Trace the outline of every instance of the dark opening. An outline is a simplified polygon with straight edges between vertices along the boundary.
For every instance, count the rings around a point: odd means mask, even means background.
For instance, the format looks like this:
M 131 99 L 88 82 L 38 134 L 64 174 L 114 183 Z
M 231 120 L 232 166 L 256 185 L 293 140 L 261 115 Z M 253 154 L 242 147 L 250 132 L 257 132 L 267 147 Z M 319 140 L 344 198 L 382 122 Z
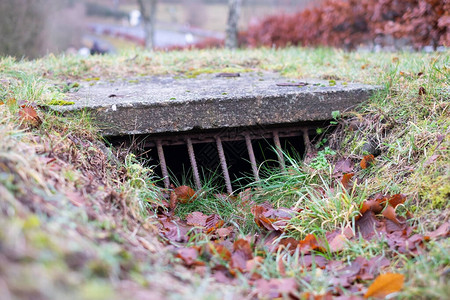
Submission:
M 249 184 L 254 180 L 247 148 L 245 140 L 229 141 L 222 143 L 231 180 L 233 185 L 233 189 Z M 216 144 L 214 143 L 199 143 L 193 145 L 196 159 L 202 183 L 209 182 L 207 183 L 225 191 L 225 183 L 221 167 Z M 171 177 L 171 182 L 175 185 L 188 184 L 193 185 L 193 176 L 188 151 L 186 145 L 177 145 L 173 146 L 164 146 L 164 152 L 169 173 Z M 253 139 L 252 144 L 257 164 L 261 172 L 268 168 L 278 167 L 279 165 L 277 154 L 274 151 L 274 145 L 273 141 L 266 139 Z M 303 158 L 305 151 L 304 143 L 301 137 L 279 138 L 283 149 L 292 158 L 298 160 Z M 155 170 L 156 174 L 162 177 L 162 171 L 159 162 L 156 147 L 151 147 L 149 154 L 149 165 L 159 165 Z
M 188 150 L 186 139 L 191 138 L 201 182 L 203 186 L 215 187 L 218 191 L 226 192 L 225 181 L 215 140 L 216 135 L 221 136 L 223 148 L 232 185 L 233 190 L 253 182 L 254 178 L 246 142 L 244 136 L 248 133 L 251 137 L 251 141 L 260 178 L 264 178 L 268 170 L 280 167 L 273 137 L 275 132 L 279 132 L 281 147 L 286 156 L 285 160 L 286 166 L 289 166 L 289 160 L 299 161 L 303 159 L 307 149 L 303 134 L 305 129 L 308 133 L 308 137 L 311 142 L 315 143 L 324 138 L 326 130 L 321 130 L 320 134 L 316 133 L 316 128 L 324 128 L 325 123 L 315 123 L 301 127 L 289 126 L 273 128 L 245 128 L 244 130 L 236 128 L 228 128 L 219 132 L 215 131 L 196 131 L 179 134 L 174 133 L 170 134 L 147 135 L 128 137 L 114 137 L 110 139 L 111 144 L 134 147 L 136 154 L 145 161 L 148 166 L 156 166 L 155 172 L 158 177 L 163 177 L 156 145 L 156 141 L 161 141 L 171 184 L 177 186 L 185 184 L 194 187 L 194 176 Z M 160 180 L 160 185 L 164 187 L 164 182 Z

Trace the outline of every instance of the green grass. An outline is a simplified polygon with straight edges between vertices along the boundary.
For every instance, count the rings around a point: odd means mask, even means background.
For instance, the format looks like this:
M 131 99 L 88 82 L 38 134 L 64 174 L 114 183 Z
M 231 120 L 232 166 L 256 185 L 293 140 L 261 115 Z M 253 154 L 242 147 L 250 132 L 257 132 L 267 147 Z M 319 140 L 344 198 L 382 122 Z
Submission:
M 28 278 L 23 288 L 28 292 L 38 291 L 45 296 L 52 297 L 67 290 L 76 291 L 73 297 L 100 298 L 118 290 L 113 283 L 120 279 L 133 281 L 137 290 L 161 285 L 162 292 L 172 291 L 181 297 L 188 290 L 192 296 L 219 298 L 251 289 L 245 278 L 240 278 L 241 288 L 216 284 L 206 275 L 207 280 L 181 269 L 170 254 L 161 252 L 155 237 L 155 223 L 151 217 L 156 205 L 161 205 L 163 191 L 157 187 L 161 180 L 133 154 L 120 155 L 120 150 L 103 147 L 92 117 L 85 114 L 70 118 L 39 110 L 43 123 L 39 128 L 25 129 L 16 114 L 21 109 L 16 101 L 25 100 L 39 104 L 64 104 L 65 93 L 100 81 L 137 80 L 142 76 L 171 74 L 176 77 L 194 77 L 199 74 L 229 71 L 275 71 L 292 78 L 314 77 L 329 80 L 358 81 L 382 86 L 381 91 L 353 112 L 342 112 L 334 115 L 338 130 L 321 141 L 316 159 L 303 162 L 294 154 L 285 153 L 286 172 L 262 165 L 260 172 L 261 180 L 242 189 L 251 188 L 251 199 L 257 203 L 268 201 L 276 207 L 284 206 L 302 208 L 304 213 L 291 220 L 287 226 L 288 234 L 299 238 L 311 233 L 318 235 L 338 227 L 351 226 L 361 203 L 374 193 L 407 194 L 406 209 L 414 213 L 415 232 L 422 233 L 432 230 L 449 218 L 450 172 L 449 139 L 450 53 L 360 53 L 322 48 L 316 49 L 288 48 L 283 50 L 263 49 L 229 51 L 225 50 L 162 52 L 127 51 L 118 55 L 82 58 L 74 56 L 49 56 L 33 61 L 17 61 L 11 58 L 0 58 L 0 123 L 0 191 L 1 196 L 0 242 L 13 252 L 21 249 L 19 241 L 25 241 L 28 250 L 19 254 L 19 260 L 8 260 L 7 267 L 0 267 L 0 272 L 14 293 L 22 283 L 14 278 Z M 342 252 L 320 254 L 332 259 L 349 261 L 360 255 L 368 258 L 379 255 L 396 256 L 390 268 L 406 275 L 406 285 L 399 296 L 403 298 L 445 298 L 448 292 L 449 239 L 429 242 L 426 252 L 413 258 L 395 255 L 383 242 L 354 241 Z M 204 179 L 204 186 L 195 202 L 177 206 L 176 214 L 183 218 L 192 211 L 201 211 L 206 214 L 218 213 L 230 225 L 237 227 L 238 236 L 265 232 L 254 223 L 250 204 L 236 205 L 238 199 L 221 197 L 217 179 L 213 176 Z M 281 277 L 277 261 L 283 259 L 287 273 L 295 276 L 304 290 L 318 293 L 330 288 L 327 284 L 328 273 L 316 268 L 307 272 L 315 281 L 304 282 L 293 255 L 279 252 L 263 261 L 260 271 L 264 278 Z M 358 183 L 347 191 L 333 179 L 331 165 L 341 158 L 361 159 L 366 152 L 366 143 L 374 143 L 381 152 L 372 167 L 365 170 L 357 169 Z M 91 254 L 81 270 L 75 271 L 68 266 L 74 262 L 66 258 L 81 251 Z M 29 279 L 28 268 L 37 274 L 46 274 L 38 284 Z M 190 243 L 197 244 L 209 242 L 205 235 L 196 235 Z M 6 275 L 6 270 L 17 270 L 17 277 Z M 188 174 L 181 184 L 193 185 Z M 133 249 L 126 248 L 129 239 L 133 241 Z M 78 201 L 89 204 L 79 207 L 73 204 Z M 68 192 L 81 192 L 76 198 Z M 17 263 L 21 259 L 28 260 L 27 264 Z M 177 274 L 177 281 L 167 274 Z M 143 246 L 142 238 L 150 242 Z

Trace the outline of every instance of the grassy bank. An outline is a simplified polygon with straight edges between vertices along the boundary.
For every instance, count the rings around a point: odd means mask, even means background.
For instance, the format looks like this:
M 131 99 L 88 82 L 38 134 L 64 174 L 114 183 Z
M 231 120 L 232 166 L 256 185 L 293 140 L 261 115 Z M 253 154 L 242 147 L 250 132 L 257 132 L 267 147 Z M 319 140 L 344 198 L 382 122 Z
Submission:
M 319 236 L 338 228 L 352 227 L 363 202 L 377 194 L 385 195 L 406 194 L 406 201 L 395 209 L 398 216 L 408 216 L 408 224 L 416 234 L 427 235 L 449 219 L 450 172 L 449 137 L 450 53 L 349 53 L 338 50 L 289 48 L 282 50 L 263 49 L 231 51 L 219 50 L 162 53 L 133 52 L 112 56 L 95 56 L 87 58 L 50 56 L 34 61 L 17 61 L 11 58 L 0 59 L 0 185 L 1 202 L 0 235 L 0 291 L 10 299 L 37 296 L 43 298 L 105 299 L 131 297 L 222 299 L 228 297 L 238 299 L 244 294 L 265 297 L 252 278 L 241 272 L 231 280 L 221 280 L 216 277 L 218 265 L 229 268 L 230 262 L 219 255 L 202 253 L 198 265 L 186 264 L 186 257 L 176 251 L 192 245 L 203 247 L 211 244 L 211 237 L 202 233 L 189 235 L 188 244 L 170 240 L 163 233 L 169 229 L 154 212 L 166 211 L 167 192 L 158 188 L 152 171 L 126 149 L 105 148 L 93 122 L 87 114 L 68 119 L 50 112 L 46 104 L 65 104 L 65 93 L 98 81 L 127 80 L 131 84 L 142 76 L 167 75 L 193 78 L 197 74 L 228 70 L 235 72 L 269 70 L 294 78 L 315 77 L 331 80 L 355 81 L 381 85 L 383 90 L 355 111 L 343 112 L 336 116 L 337 130 L 318 143 L 312 155 L 303 162 L 287 157 L 287 173 L 268 168 L 257 182 L 234 198 L 218 195 L 212 186 L 205 187 L 195 202 L 177 205 L 175 213 L 183 219 L 191 213 L 218 214 L 227 226 L 231 226 L 236 239 L 251 235 L 265 236 L 267 229 L 256 224 L 252 206 L 266 202 L 275 207 L 294 207 L 304 211 L 284 224 L 283 233 L 299 240 L 312 233 Z M 333 261 L 350 262 L 360 255 L 368 259 L 380 256 L 390 258 L 384 271 L 405 274 L 405 286 L 398 295 L 403 298 L 445 298 L 448 293 L 449 244 L 446 232 L 442 238 L 424 242 L 422 251 L 411 255 L 390 249 L 388 241 L 358 239 L 349 241 L 341 251 L 320 250 L 313 253 Z M 296 296 L 325 295 L 333 291 L 333 270 L 312 267 L 299 270 L 296 254 L 281 251 L 261 254 L 265 247 L 254 246 L 255 257 L 261 257 L 257 269 L 262 279 L 294 278 L 298 288 Z M 353 177 L 347 188 L 339 184 L 341 178 L 336 173 L 336 164 L 350 160 Z M 370 153 L 375 154 L 374 160 L 367 169 L 360 166 L 361 160 Z M 359 296 L 372 281 L 361 279 L 362 290 L 354 292 Z M 32 107 L 31 114 L 24 107 Z

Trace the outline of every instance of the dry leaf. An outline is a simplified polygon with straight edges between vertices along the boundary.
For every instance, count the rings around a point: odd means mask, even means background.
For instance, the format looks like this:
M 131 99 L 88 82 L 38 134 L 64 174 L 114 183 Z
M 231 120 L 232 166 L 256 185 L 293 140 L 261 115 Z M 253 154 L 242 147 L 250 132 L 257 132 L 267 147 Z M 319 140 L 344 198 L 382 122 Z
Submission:
M 362 169 L 366 169 L 367 168 L 372 164 L 374 163 L 374 155 L 370 154 L 370 155 L 363 156 L 365 157 L 361 160 L 360 165 Z
M 35 109 L 31 106 L 23 106 L 19 111 L 19 117 L 25 125 L 27 125 L 33 127 L 39 127 L 42 123 L 42 121 L 38 115 Z
M 346 173 L 348 174 L 344 174 L 342 178 L 341 182 L 343 186 L 343 187 L 347 189 L 349 186 L 351 178 L 354 176 L 354 173 Z
M 181 248 L 177 250 L 177 257 L 182 259 L 187 266 L 190 266 L 196 263 L 198 257 L 198 253 L 197 249 L 193 248 Z
M 188 186 L 183 185 L 176 188 L 175 188 L 173 192 L 176 194 L 178 202 L 183 203 L 183 204 L 193 202 L 196 198 L 195 191 L 191 188 Z
M 396 273 L 385 273 L 387 274 L 382 274 L 378 276 L 375 280 L 370 286 L 364 296 L 366 298 L 370 297 L 383 298 L 390 294 L 400 291 L 402 289 L 404 282 L 404 275 Z
M 203 227 L 205 227 L 208 216 L 200 212 L 192 212 L 186 217 L 186 221 L 188 225 Z
M 210 253 L 218 256 L 225 261 L 230 261 L 231 257 L 231 252 L 224 246 L 220 244 L 214 243 L 210 243 L 208 244 Z

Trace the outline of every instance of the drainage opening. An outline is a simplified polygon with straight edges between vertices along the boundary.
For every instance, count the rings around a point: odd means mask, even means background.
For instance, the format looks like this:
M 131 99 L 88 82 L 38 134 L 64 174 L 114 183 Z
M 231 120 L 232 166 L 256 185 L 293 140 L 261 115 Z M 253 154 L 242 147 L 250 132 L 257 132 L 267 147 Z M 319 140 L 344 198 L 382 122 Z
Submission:
M 309 151 L 312 143 L 322 137 L 324 133 L 318 135 L 315 129 L 324 127 L 326 123 L 315 123 L 296 127 L 291 124 L 284 126 L 261 128 L 228 128 L 218 131 L 194 131 L 190 132 L 161 134 L 133 137 L 133 144 L 137 145 L 148 165 L 157 166 L 154 172 L 163 179 L 160 185 L 168 188 L 172 183 L 176 186 L 187 184 L 199 189 L 204 185 L 214 186 L 220 191 L 229 193 L 256 180 L 268 170 L 276 167 L 284 169 L 286 164 L 285 158 L 282 153 L 291 159 L 300 160 Z M 114 137 L 109 140 L 114 145 L 130 146 L 130 140 L 125 137 Z

